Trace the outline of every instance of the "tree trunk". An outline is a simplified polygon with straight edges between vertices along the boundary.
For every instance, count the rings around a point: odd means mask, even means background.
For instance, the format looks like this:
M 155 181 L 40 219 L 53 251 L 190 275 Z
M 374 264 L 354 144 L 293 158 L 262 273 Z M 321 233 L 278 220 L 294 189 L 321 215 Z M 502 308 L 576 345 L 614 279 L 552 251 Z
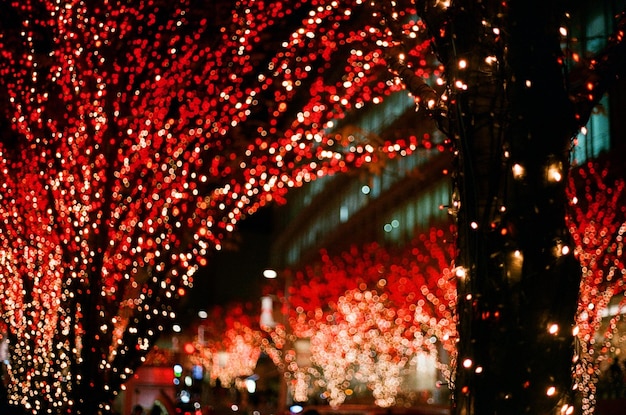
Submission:
M 563 405 L 571 389 L 571 368 L 574 351 L 572 328 L 577 302 L 580 268 L 575 260 L 565 220 L 567 202 L 565 192 L 570 140 L 576 125 L 573 109 L 567 97 L 559 41 L 559 18 L 564 14 L 557 2 L 509 1 L 454 1 L 444 35 L 438 40 L 440 57 L 449 71 L 449 84 L 456 88 L 451 95 L 449 109 L 454 122 L 451 131 L 457 140 L 459 163 L 457 182 L 458 190 L 459 257 L 457 265 L 464 271 L 458 282 L 459 351 L 454 390 L 456 414 L 546 414 Z

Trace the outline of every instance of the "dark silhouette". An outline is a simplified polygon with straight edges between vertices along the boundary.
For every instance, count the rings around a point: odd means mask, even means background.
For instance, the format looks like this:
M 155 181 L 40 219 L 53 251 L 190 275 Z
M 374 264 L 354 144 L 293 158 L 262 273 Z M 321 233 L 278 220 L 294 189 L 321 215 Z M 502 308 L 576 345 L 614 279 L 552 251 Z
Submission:
M 624 393 L 624 377 L 622 368 L 620 363 L 619 358 L 615 357 L 612 363 L 609 368 L 609 397 L 614 398 L 618 398 L 623 397 Z

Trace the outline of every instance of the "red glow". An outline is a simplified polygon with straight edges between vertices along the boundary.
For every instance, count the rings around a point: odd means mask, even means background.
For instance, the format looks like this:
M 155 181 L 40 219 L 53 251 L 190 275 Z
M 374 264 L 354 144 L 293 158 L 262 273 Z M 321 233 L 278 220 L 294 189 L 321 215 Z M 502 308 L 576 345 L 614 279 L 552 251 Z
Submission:
M 193 344 L 191 343 L 185 343 L 184 348 L 184 352 L 187 354 L 193 354 L 196 350 Z
M 602 314 L 608 307 L 612 299 L 622 298 L 619 302 L 619 308 L 623 310 L 626 305 L 626 298 L 622 296 L 626 288 L 626 264 L 624 260 L 624 234 L 626 230 L 626 183 L 622 177 L 614 177 L 610 165 L 602 166 L 595 163 L 589 163 L 574 171 L 569 189 L 569 196 L 572 201 L 571 214 L 568 218 L 570 230 L 576 245 L 575 251 L 582 268 L 582 280 L 580 288 L 578 312 L 576 322 L 578 330 L 577 336 L 581 343 L 580 361 L 577 367 L 576 378 L 584 386 L 582 390 L 585 398 L 593 402 L 595 397 L 600 364 L 611 349 L 611 339 L 616 326 L 615 321 L 620 318 L 619 314 L 610 318 L 606 333 L 599 333 L 602 318 Z M 603 339 L 602 343 L 596 341 L 598 333 Z

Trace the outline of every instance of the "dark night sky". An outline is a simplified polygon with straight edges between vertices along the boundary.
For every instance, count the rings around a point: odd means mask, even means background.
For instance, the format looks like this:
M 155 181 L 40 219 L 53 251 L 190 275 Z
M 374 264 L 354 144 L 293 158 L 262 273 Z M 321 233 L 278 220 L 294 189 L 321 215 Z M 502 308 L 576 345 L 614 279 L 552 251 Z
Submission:
M 227 243 L 222 251 L 212 253 L 208 260 L 208 266 L 204 269 L 199 271 L 194 281 L 194 286 L 189 295 L 185 314 L 195 318 L 197 311 L 202 309 L 206 310 L 216 305 L 225 305 L 230 302 L 243 300 L 258 303 L 260 308 L 261 287 L 264 283 L 262 272 L 268 265 L 273 227 L 271 208 L 264 208 L 239 223 L 234 238 L 234 243 Z

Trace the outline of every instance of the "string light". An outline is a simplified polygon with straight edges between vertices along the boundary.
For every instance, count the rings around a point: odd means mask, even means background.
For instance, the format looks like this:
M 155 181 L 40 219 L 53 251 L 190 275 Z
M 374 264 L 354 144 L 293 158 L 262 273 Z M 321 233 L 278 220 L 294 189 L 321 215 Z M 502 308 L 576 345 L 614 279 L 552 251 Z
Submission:
M 517 163 L 513 165 L 512 169 L 514 178 L 519 180 L 524 178 L 525 176 L 525 170 L 523 166 Z
M 610 321 L 605 332 L 600 332 L 602 314 L 607 308 L 611 299 L 624 292 L 625 265 L 622 256 L 626 218 L 623 210 L 618 207 L 624 205 L 625 187 L 623 178 L 607 183 L 612 166 L 589 163 L 575 170 L 568 187 L 568 195 L 571 201 L 571 214 L 568 218 L 569 227 L 575 243 L 574 253 L 581 263 L 583 276 L 581 284 L 576 324 L 572 329 L 580 344 L 580 351 L 575 357 L 575 377 L 577 389 L 581 394 L 583 414 L 593 414 L 595 407 L 601 362 L 606 359 L 611 348 L 606 346 L 615 327 Z M 576 192 L 585 189 L 586 197 L 576 197 Z M 625 303 L 623 299 L 619 303 L 621 308 Z
M 0 147 L 0 169 L 2 173 L 0 254 L 2 314 L 7 325 L 12 349 L 11 400 L 34 413 L 67 410 L 90 415 L 105 407 L 148 352 L 165 323 L 175 317 L 173 306 L 192 287 L 199 269 L 207 264 L 207 255 L 221 248 L 240 220 L 271 202 L 283 202 L 287 191 L 322 176 L 373 163 L 395 154 L 406 155 L 423 146 L 431 147 L 430 138 L 401 135 L 379 143 L 362 139 L 345 146 L 332 130 L 349 112 L 383 103 L 393 93 L 403 93 L 403 84 L 390 81 L 383 48 L 393 42 L 388 32 L 377 29 L 377 20 L 357 11 L 366 7 L 361 1 L 262 2 L 241 0 L 233 12 L 206 16 L 186 0 L 169 6 L 153 0 L 135 4 L 66 2 L 45 3 L 29 0 L 7 3 L 15 18 L 15 27 L 0 38 L 0 74 L 5 80 L 6 110 L 16 142 Z M 413 34 L 414 47 L 406 51 L 406 64 L 420 63 L 430 41 L 418 39 L 424 28 L 411 7 L 394 14 L 406 34 Z M 429 79 L 434 70 L 416 64 L 415 75 Z
M 77 407 L 76 413 L 91 414 L 109 403 L 86 401 L 92 399 L 110 400 L 138 363 L 144 359 L 165 321 L 176 317 L 172 307 L 193 285 L 195 276 L 211 250 L 220 250 L 241 219 L 271 202 L 284 202 L 285 193 L 314 179 L 435 145 L 427 137 L 399 136 L 376 144 L 365 137 L 347 146 L 332 130 L 352 111 L 384 103 L 391 93 L 402 93 L 404 85 L 386 73 L 385 49 L 396 40 L 361 13 L 362 1 L 265 2 L 240 0 L 235 11 L 214 21 L 189 10 L 185 1 L 169 9 L 161 2 L 147 1 L 132 5 L 107 2 L 88 8 L 82 1 L 44 4 L 26 0 L 9 2 L 18 28 L 0 38 L 0 74 L 5 80 L 6 110 L 16 142 L 7 137 L 0 149 L 1 184 L 0 291 L 2 314 L 12 343 L 11 400 L 36 413 Z M 430 68 L 424 56 L 430 41 L 415 40 L 403 59 L 415 76 L 444 85 L 440 67 Z M 584 221 L 589 227 L 576 242 L 585 278 L 599 274 L 594 256 L 578 247 L 601 247 L 597 224 Z M 603 301 L 583 295 L 579 324 L 582 337 L 590 335 Z M 417 40 L 426 29 L 411 6 L 392 15 L 407 36 Z M 449 304 L 455 301 L 446 289 L 441 298 L 424 285 L 412 292 L 426 304 L 445 299 L 441 313 L 452 322 Z M 440 100 L 457 102 L 455 94 L 469 90 L 467 81 L 454 77 L 450 82 L 458 91 L 447 91 Z M 562 165 L 547 165 L 546 180 L 559 183 L 565 177 Z M 254 45 L 265 44 L 268 33 L 289 33 L 284 39 L 268 43 L 260 57 L 253 53 Z M 612 282 L 621 278 L 619 260 L 608 268 Z M 590 83 L 582 99 L 592 101 L 600 88 Z M 614 246 L 620 253 L 623 230 L 620 226 Z M 493 41 L 502 34 L 499 28 L 490 25 Z M 436 6 L 446 10 L 452 2 L 437 1 Z M 448 273 L 438 289 L 454 280 Z M 436 106 L 435 98 L 425 100 L 429 109 Z M 454 198 L 453 213 L 460 208 L 460 199 Z
M 435 227 L 415 240 L 401 252 L 386 252 L 384 248 L 373 243 L 332 257 L 323 252 L 320 263 L 313 268 L 296 272 L 289 293 L 289 329 L 291 340 L 287 341 L 287 331 L 283 323 L 269 329 L 270 340 L 264 341 L 262 347 L 275 363 L 295 385 L 323 385 L 323 393 L 331 405 L 340 405 L 352 392 L 353 381 L 361 382 L 370 388 L 378 405 L 386 407 L 394 404 L 403 368 L 417 355 L 423 353 L 436 362 L 436 366 L 448 380 L 452 370 L 439 356 L 438 348 L 441 344 L 450 355 L 455 356 L 456 330 L 453 315 L 456 299 L 454 271 L 448 267 L 452 254 L 451 247 L 445 241 L 446 232 Z M 297 360 L 289 357 L 296 351 L 286 347 L 297 339 L 310 338 L 310 358 L 315 366 L 308 367 L 300 365 Z
M 550 182 L 560 182 L 563 178 L 563 168 L 562 163 L 558 162 L 551 162 L 546 168 L 546 180 Z

